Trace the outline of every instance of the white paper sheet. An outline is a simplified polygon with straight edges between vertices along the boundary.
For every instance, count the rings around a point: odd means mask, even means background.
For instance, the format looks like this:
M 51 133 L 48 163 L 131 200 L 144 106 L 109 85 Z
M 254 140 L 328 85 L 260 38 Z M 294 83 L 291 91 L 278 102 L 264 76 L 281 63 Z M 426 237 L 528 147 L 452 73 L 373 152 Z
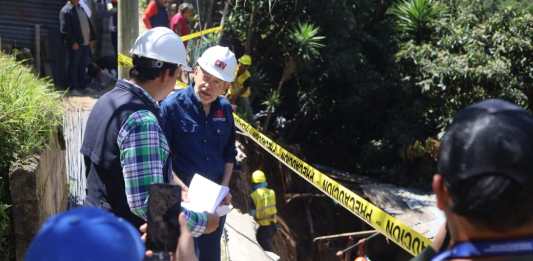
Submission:
M 229 188 L 225 186 L 222 186 L 198 174 L 195 174 L 189 186 L 188 195 L 189 202 L 182 202 L 181 206 L 189 210 L 197 212 L 202 212 L 207 211 L 208 213 L 215 214 L 215 211 L 222 201 L 226 196 L 229 192 Z

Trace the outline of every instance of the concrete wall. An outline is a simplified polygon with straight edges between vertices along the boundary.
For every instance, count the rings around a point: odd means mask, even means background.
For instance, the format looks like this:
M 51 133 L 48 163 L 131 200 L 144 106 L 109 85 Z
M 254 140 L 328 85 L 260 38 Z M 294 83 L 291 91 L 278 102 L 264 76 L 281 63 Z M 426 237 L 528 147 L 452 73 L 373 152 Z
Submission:
M 58 138 L 58 135 L 54 135 L 48 148 L 39 155 L 32 156 L 22 161 L 15 163 L 12 167 L 9 175 L 10 191 L 13 206 L 12 209 L 15 237 L 16 253 L 17 260 L 23 260 L 24 254 L 31 240 L 38 231 L 43 222 L 50 216 L 66 210 L 68 195 L 68 190 L 65 160 L 65 153 L 64 146 Z

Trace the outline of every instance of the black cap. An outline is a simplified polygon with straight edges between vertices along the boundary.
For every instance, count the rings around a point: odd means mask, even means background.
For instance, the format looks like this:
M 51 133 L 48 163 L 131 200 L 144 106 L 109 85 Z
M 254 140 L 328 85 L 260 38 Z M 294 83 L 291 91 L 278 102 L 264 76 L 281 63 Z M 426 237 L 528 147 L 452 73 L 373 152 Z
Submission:
M 533 176 L 533 117 L 528 111 L 514 104 L 498 99 L 493 99 L 477 103 L 462 110 L 457 114 L 442 140 L 439 157 L 438 170 L 448 184 L 473 177 L 489 174 L 506 176 L 519 183 L 524 185 L 531 181 Z

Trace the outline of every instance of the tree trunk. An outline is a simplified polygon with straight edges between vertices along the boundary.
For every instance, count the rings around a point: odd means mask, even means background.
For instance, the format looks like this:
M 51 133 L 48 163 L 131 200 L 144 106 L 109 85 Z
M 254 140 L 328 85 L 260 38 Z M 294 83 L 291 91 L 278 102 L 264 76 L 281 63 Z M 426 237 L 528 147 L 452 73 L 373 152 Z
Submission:
M 219 43 L 220 45 L 220 41 L 223 39 L 224 39 L 225 30 L 224 27 L 227 15 L 229 12 L 230 0 L 225 0 L 225 3 L 220 24 L 222 28 L 222 31 L 220 32 Z
M 212 16 L 215 3 L 215 0 L 208 0 L 210 1 L 205 1 L 207 2 L 206 17 L 205 21 L 206 27 L 210 28 L 212 25 Z
M 139 33 L 139 20 L 138 0 L 130 0 L 126 1 L 118 1 L 118 47 L 119 53 L 127 54 L 131 48 L 133 44 Z M 123 78 L 127 77 L 128 70 L 119 64 L 119 78 Z
M 256 8 L 254 4 L 252 4 L 252 10 L 248 26 L 247 37 L 245 47 L 245 53 L 247 54 L 251 54 L 252 52 L 252 43 L 254 32 L 254 25 L 256 12 Z

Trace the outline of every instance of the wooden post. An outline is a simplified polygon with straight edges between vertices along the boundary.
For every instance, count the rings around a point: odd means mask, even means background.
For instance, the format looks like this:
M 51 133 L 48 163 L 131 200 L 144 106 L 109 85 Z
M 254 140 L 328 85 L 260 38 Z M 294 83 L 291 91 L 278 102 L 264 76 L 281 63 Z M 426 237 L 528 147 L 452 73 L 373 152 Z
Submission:
M 39 76 L 41 73 L 41 41 L 40 30 L 40 26 L 39 24 L 35 24 L 34 28 L 35 44 L 35 53 L 34 58 L 36 72 Z
M 139 19 L 138 0 L 128 0 L 126 1 L 118 1 L 118 47 L 119 53 L 123 54 L 128 55 L 130 49 L 138 35 L 139 31 Z M 128 68 L 124 68 L 119 63 L 119 78 L 127 78 L 128 74 Z

